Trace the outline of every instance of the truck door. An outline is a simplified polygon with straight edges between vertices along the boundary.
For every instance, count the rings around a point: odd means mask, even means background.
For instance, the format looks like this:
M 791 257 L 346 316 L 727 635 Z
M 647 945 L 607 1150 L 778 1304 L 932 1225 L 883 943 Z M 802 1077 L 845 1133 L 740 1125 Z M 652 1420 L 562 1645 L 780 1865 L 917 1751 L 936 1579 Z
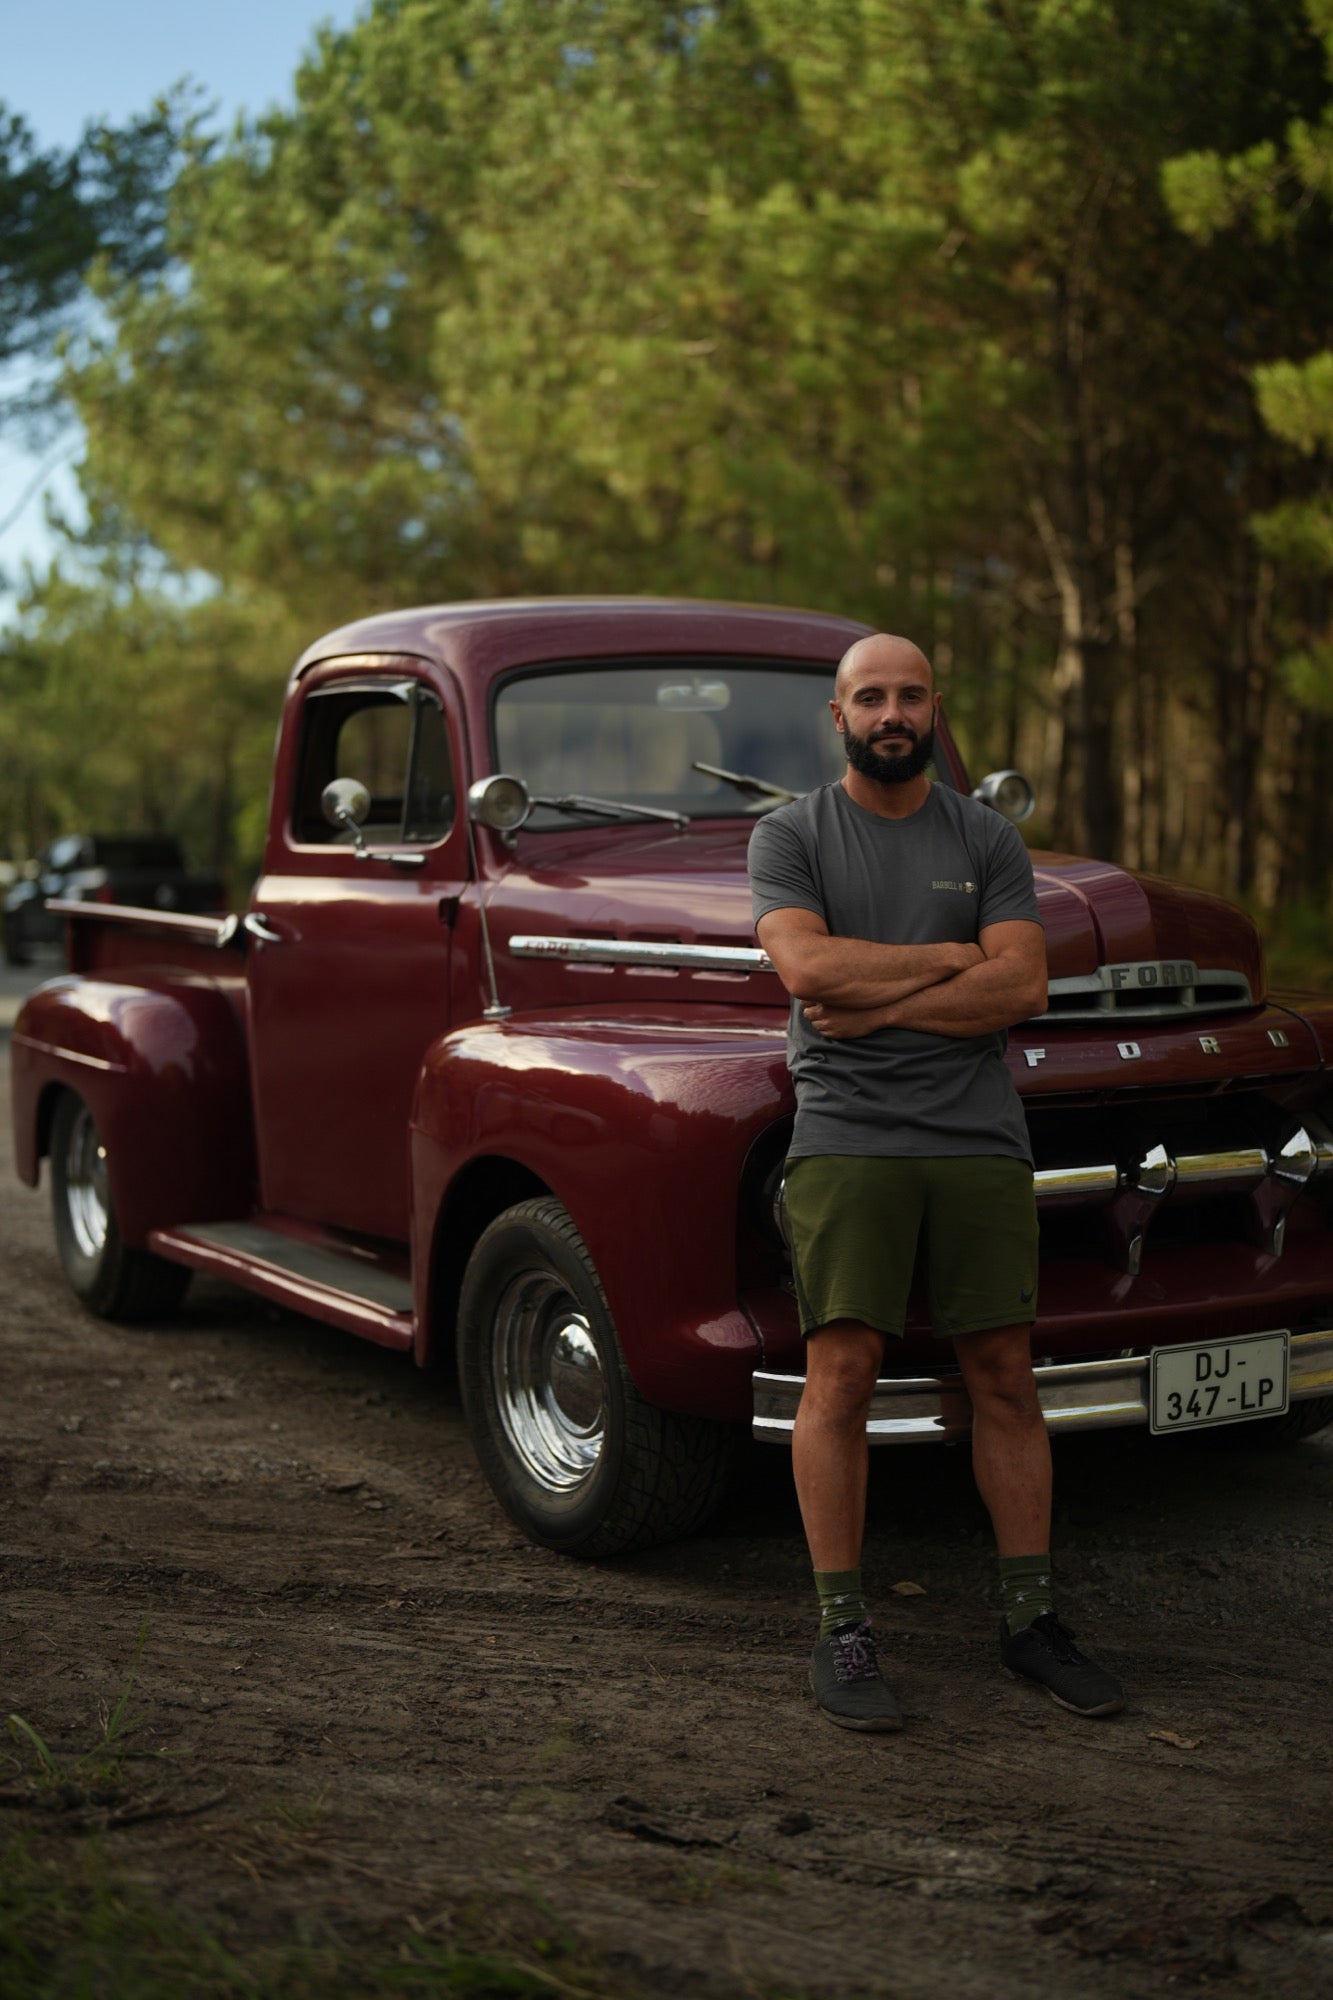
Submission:
M 467 874 L 467 841 L 446 717 L 437 691 L 404 671 L 348 674 L 345 667 L 304 690 L 297 741 L 280 757 L 266 871 L 256 885 L 246 920 L 253 1092 L 262 1206 L 268 1212 L 402 1242 L 409 1234 L 408 1123 L 423 1052 L 449 1026 L 449 963 L 452 917 Z M 372 806 L 359 837 L 326 821 L 320 801 L 325 786 L 335 777 L 356 778 L 369 790 Z

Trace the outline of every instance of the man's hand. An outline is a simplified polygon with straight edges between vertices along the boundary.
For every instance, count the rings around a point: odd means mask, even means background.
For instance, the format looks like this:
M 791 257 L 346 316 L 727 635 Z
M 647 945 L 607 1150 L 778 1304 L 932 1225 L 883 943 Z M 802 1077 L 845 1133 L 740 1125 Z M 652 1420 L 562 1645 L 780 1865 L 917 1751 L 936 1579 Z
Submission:
M 836 1040 L 857 1038 L 871 1033 L 889 1024 L 890 1009 L 885 1006 L 869 1008 L 851 1008 L 815 1002 L 806 1004 L 802 1010 L 805 1018 L 816 1031 L 826 1038 Z

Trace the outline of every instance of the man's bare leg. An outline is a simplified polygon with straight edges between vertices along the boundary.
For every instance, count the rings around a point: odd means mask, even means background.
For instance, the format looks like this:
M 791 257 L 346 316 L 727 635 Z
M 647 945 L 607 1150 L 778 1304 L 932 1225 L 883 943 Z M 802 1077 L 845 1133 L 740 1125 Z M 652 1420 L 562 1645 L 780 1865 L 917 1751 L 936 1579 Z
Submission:
M 1020 1325 L 957 1338 L 958 1361 L 973 1405 L 973 1467 L 979 1492 L 990 1513 L 1000 1558 L 1006 1617 L 1001 1639 L 1001 1661 L 1011 1672 L 1038 1685 L 1063 1706 L 1085 1716 L 1112 1716 L 1124 1706 L 1123 1691 L 1114 1677 L 1078 1651 L 1071 1635 L 1054 1614 L 1050 1596 L 1051 1464 L 1049 1442 L 1031 1366 L 1029 1327 Z
M 1039 1402 L 1030 1353 L 1030 1327 L 1021 1325 L 961 1336 L 955 1342 L 959 1364 L 973 1406 L 972 1455 L 975 1483 L 990 1515 L 1000 1557 L 1031 1555 L 1050 1550 L 1052 1477 L 1049 1439 Z
M 807 1379 L 794 1425 L 792 1445 L 793 1470 L 806 1536 L 814 1568 L 819 1572 L 852 1570 L 860 1566 L 868 1479 L 867 1417 L 883 1354 L 884 1336 L 858 1322 L 845 1320 L 830 1323 L 807 1337 Z
M 793 1470 L 821 1602 L 821 1632 L 811 1658 L 811 1686 L 823 1714 L 841 1728 L 885 1732 L 902 1727 L 902 1715 L 879 1672 L 876 1650 L 861 1594 L 860 1571 L 868 1471 L 866 1420 L 883 1353 L 884 1336 L 856 1321 L 837 1321 L 818 1330 L 807 1339 L 807 1378 L 793 1432 Z

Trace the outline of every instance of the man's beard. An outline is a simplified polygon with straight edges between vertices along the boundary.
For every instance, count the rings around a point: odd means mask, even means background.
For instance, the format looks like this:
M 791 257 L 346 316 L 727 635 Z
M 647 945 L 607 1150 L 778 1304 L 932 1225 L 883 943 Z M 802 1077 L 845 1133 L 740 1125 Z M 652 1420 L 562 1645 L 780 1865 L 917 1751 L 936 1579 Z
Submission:
M 934 727 L 919 737 L 904 729 L 900 734 L 912 736 L 912 747 L 904 753 L 891 757 L 883 755 L 876 749 L 874 740 L 857 737 L 849 727 L 843 732 L 847 761 L 859 773 L 881 784 L 895 786 L 907 783 L 921 774 L 931 759 L 934 749 Z

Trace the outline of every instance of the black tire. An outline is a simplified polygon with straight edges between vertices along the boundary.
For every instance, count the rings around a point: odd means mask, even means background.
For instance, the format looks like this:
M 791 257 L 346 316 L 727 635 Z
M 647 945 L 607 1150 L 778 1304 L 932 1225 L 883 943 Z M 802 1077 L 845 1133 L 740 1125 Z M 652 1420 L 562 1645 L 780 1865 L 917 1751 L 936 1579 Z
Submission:
M 603 1557 L 683 1537 L 701 1526 L 724 1495 L 738 1432 L 733 1425 L 659 1410 L 641 1398 L 630 1377 L 595 1268 L 569 1214 L 558 1201 L 546 1198 L 524 1201 L 498 1217 L 480 1236 L 464 1275 L 458 1319 L 457 1352 L 463 1408 L 480 1464 L 501 1506 L 533 1541 L 585 1559 Z
M 123 1244 L 109 1193 L 106 1154 L 89 1108 L 75 1092 L 63 1092 L 53 1117 L 50 1154 L 54 1225 L 61 1266 L 75 1296 L 94 1314 L 108 1320 L 148 1320 L 171 1311 L 182 1302 L 191 1281 L 191 1270 Z
M 12 966 L 24 966 L 30 962 L 31 952 L 24 938 L 22 921 L 17 913 L 8 913 L 4 922 L 4 953 L 6 962 Z

